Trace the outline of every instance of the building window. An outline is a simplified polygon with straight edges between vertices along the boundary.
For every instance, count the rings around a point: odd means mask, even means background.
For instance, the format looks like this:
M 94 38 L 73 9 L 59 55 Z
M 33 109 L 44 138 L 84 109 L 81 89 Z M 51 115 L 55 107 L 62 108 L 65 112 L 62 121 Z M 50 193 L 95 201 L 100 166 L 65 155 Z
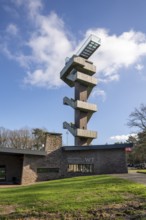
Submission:
M 94 165 L 92 164 L 69 164 L 68 167 L 68 172 L 72 172 L 87 173 L 93 173 L 94 169 Z
M 6 167 L 4 166 L 0 166 L 0 183 L 2 181 L 6 181 Z
M 59 172 L 59 168 L 37 168 L 37 173 L 58 173 Z

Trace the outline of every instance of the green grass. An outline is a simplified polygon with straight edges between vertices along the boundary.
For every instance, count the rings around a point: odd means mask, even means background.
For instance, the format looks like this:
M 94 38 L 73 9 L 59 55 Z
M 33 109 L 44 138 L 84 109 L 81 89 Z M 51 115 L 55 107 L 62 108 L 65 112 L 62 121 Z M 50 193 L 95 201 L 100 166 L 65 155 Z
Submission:
M 146 170 L 141 169 L 136 171 L 138 172 L 136 173 L 141 173 L 146 174 Z
M 0 215 L 0 219 L 9 219 L 13 218 L 16 219 L 21 216 L 37 216 L 40 220 L 42 215 L 46 215 L 46 213 L 59 213 L 60 218 L 57 218 L 58 214 L 55 219 L 64 219 L 65 213 L 70 213 L 71 216 L 78 214 L 84 216 L 83 220 L 84 219 L 88 219 L 94 214 L 90 211 L 96 210 L 102 207 L 102 209 L 117 204 L 121 205 L 126 204 L 130 201 L 136 201 L 140 204 L 141 203 L 142 208 L 146 209 L 146 186 L 111 176 L 103 175 L 97 176 L 79 177 L 57 180 L 36 184 L 29 186 L 22 186 L 11 188 L 0 188 L 0 210 L 10 206 L 14 208 L 14 213 L 12 214 L 2 212 Z M 74 219 L 73 217 L 68 219 Z
M 128 172 L 131 173 L 142 173 L 146 174 L 146 169 L 129 169 Z

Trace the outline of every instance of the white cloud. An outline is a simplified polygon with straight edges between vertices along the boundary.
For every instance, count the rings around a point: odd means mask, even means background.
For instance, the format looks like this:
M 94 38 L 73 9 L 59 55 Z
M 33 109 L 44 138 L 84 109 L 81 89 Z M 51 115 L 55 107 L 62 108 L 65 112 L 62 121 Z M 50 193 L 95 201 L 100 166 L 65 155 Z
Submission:
M 6 32 L 9 34 L 13 35 L 17 35 L 18 33 L 18 29 L 16 25 L 14 24 L 9 24 L 6 29 Z
M 28 10 L 29 15 L 35 15 L 38 11 L 39 13 L 39 10 L 43 8 L 43 2 L 40 0 L 34 0 L 36 1 L 30 0 L 24 0 L 26 1 L 22 0 L 10 0 L 18 7 L 23 6 L 27 8 L 29 11 Z
M 133 65 L 136 65 L 143 56 L 146 56 L 146 36 L 144 33 L 131 30 L 127 32 L 123 32 L 120 36 L 114 34 L 110 35 L 108 31 L 105 29 L 92 29 L 87 31 L 85 37 L 93 33 L 99 37 L 101 38 L 101 46 L 98 50 L 94 55 L 93 59 L 97 67 L 97 72 L 98 76 L 101 80 L 105 82 L 114 81 L 119 79 L 119 70 L 122 68 L 127 68 Z
M 62 20 L 54 13 L 52 12 L 49 16 L 45 17 L 45 16 L 38 15 L 37 17 L 37 21 L 36 25 L 37 29 L 33 34 L 27 43 L 27 47 L 31 48 L 32 54 L 32 60 L 36 65 L 36 69 L 33 71 L 29 71 L 26 78 L 25 77 L 25 82 L 29 83 L 33 85 L 44 86 L 58 86 L 62 83 L 60 79 L 60 75 L 59 74 L 65 62 L 65 59 L 68 54 L 71 54 L 72 50 L 72 44 L 69 40 L 67 35 L 64 29 L 64 24 Z
M 124 135 L 120 135 L 112 136 L 111 135 L 110 140 L 117 142 L 126 142 L 124 141 L 128 140 L 129 136 L 133 136 L 134 137 L 138 135 L 136 133 L 132 133 L 130 134 Z
M 139 64 L 138 63 L 135 67 L 136 70 L 141 71 L 144 67 L 144 65 Z
M 93 31 L 87 31 L 86 36 L 89 36 L 90 33 L 93 33 L 102 38 L 102 42 L 101 46 L 95 54 L 93 58 L 94 62 L 97 67 L 97 75 L 100 81 L 105 82 L 115 81 L 119 80 L 119 70 L 122 68 L 127 68 L 138 63 L 141 57 L 146 55 L 146 37 L 143 33 L 131 31 L 123 33 L 119 36 L 113 35 L 109 35 L 105 29 L 98 29 Z M 33 55 L 38 62 L 46 63 L 47 68 L 44 70 L 42 70 L 42 74 L 36 79 L 36 71 L 32 72 L 31 77 L 28 78 L 32 84 L 38 85 L 43 79 L 43 85 L 47 84 L 47 76 L 51 76 L 52 84 L 56 81 L 56 85 L 60 85 L 59 79 L 54 73 L 58 74 L 61 69 L 62 64 L 64 64 L 64 59 L 74 51 L 73 42 L 69 41 L 65 32 L 63 21 L 54 13 L 47 17 L 40 17 L 38 21 L 42 32 L 37 34 L 30 40 L 28 45 L 32 48 Z M 102 94 L 105 98 L 105 95 L 102 91 Z M 136 66 L 139 68 L 141 66 Z M 56 60 L 58 61 L 56 64 Z M 99 90 L 98 93 L 99 96 Z
M 36 1 L 29 0 L 25 0 L 25 3 L 24 2 L 23 0 L 21 0 L 21 2 L 23 5 L 24 3 L 27 8 L 28 8 L 29 12 L 29 17 L 30 15 L 33 20 L 34 18 L 34 16 L 38 16 L 40 14 L 40 10 L 43 8 L 43 4 L 41 0 L 34 0 Z
M 91 97 L 95 98 L 99 96 L 103 98 L 102 99 L 104 102 L 106 98 L 106 94 L 105 91 L 98 88 L 97 88 L 93 90 L 91 94 Z
M 62 19 L 54 12 L 53 12 L 48 15 L 42 15 L 43 1 L 39 0 L 34 1 L 30 0 L 22 1 L 24 0 L 11 0 L 18 7 L 23 6 L 26 10 L 26 16 L 29 22 L 28 29 L 31 25 L 31 30 L 27 36 L 22 39 L 23 33 L 21 35 L 21 46 L 18 45 L 18 50 L 12 50 L 10 46 L 5 42 L 2 43 L 1 48 L 10 59 L 14 59 L 26 68 L 26 74 L 24 82 L 35 86 L 52 87 L 60 86 L 62 83 L 59 74 L 65 62 L 65 58 L 72 55 L 80 43 L 75 42 L 66 28 Z M 127 68 L 133 66 L 139 70 L 140 70 L 144 67 L 141 60 L 146 54 L 146 36 L 144 33 L 131 30 L 123 33 L 121 35 L 111 34 L 105 29 L 95 29 L 86 30 L 85 37 L 86 38 L 92 33 L 101 38 L 101 46 L 91 59 L 97 67 L 97 76 L 100 82 L 110 82 L 119 80 L 120 74 L 120 70 L 123 68 Z M 18 30 L 14 24 L 10 24 L 7 29 L 7 32 L 15 34 Z M 103 90 L 94 90 L 93 95 L 103 96 L 103 101 L 106 96 Z
M 23 47 L 24 48 L 16 52 L 13 52 L 8 45 L 9 41 L 7 44 L 3 44 L 3 51 L 9 58 L 19 62 L 20 65 L 26 68 L 27 66 L 27 73 L 24 79 L 24 82 L 35 86 L 52 87 L 61 85 L 63 83 L 60 79 L 60 72 L 63 67 L 65 63 L 65 58 L 71 55 L 73 50 L 73 42 L 69 38 L 68 34 L 65 29 L 63 20 L 58 17 L 56 13 L 53 12 L 46 16 L 41 14 L 42 5 L 42 1 L 38 0 L 34 1 L 25 0 L 27 1 L 17 0 L 15 3 L 18 7 L 23 5 L 27 10 L 27 17 L 32 27 L 30 36 L 27 40 L 23 39 L 24 41 L 20 43 L 23 44 Z M 14 31 L 14 25 L 9 26 L 9 32 L 11 27 Z M 29 53 L 25 54 L 24 49 L 29 51 Z

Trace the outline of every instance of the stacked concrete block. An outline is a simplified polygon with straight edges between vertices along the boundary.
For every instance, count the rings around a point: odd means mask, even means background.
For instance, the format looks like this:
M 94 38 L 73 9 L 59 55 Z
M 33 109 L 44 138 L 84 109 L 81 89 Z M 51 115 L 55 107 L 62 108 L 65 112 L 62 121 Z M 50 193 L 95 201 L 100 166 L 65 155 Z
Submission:
M 87 125 L 93 113 L 97 111 L 97 106 L 94 104 L 88 102 L 88 99 L 92 90 L 96 85 L 97 83 L 97 79 L 92 75 L 96 73 L 96 68 L 93 64 L 93 63 L 82 57 L 76 56 L 74 55 L 67 63 L 63 69 L 62 70 L 60 74 L 61 79 L 70 87 L 74 87 L 74 98 L 72 98 L 64 97 L 63 102 L 64 104 L 69 106 L 73 108 L 74 110 L 74 121 L 75 122 L 71 123 L 64 122 L 63 125 L 64 128 L 69 130 L 69 131 L 75 138 L 75 145 L 79 145 L 82 146 L 86 145 L 90 145 L 93 139 L 97 137 L 97 133 L 96 131 L 88 130 Z

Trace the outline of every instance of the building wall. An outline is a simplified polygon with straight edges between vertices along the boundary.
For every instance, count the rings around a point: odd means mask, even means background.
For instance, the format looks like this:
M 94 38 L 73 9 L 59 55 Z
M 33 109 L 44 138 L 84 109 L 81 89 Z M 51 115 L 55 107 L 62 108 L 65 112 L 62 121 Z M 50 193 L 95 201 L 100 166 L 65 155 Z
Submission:
M 22 170 L 23 156 L 19 155 L 20 156 L 16 155 L 1 154 L 0 157 L 0 166 L 6 166 L 6 182 L 8 183 L 12 183 L 14 180 L 15 178 L 15 181 L 19 183 L 21 180 Z
M 68 164 L 93 164 L 94 170 L 93 174 L 102 174 L 121 173 L 127 173 L 127 167 L 126 163 L 125 150 L 123 149 L 112 149 L 108 150 L 104 149 L 106 150 L 102 150 L 82 151 L 69 151 L 63 152 L 64 157 L 64 163 L 62 167 L 62 171 L 64 176 L 73 176 L 77 174 L 78 173 L 69 173 L 67 172 L 68 168 Z
M 22 175 L 22 179 L 21 183 L 23 184 L 27 184 L 36 182 L 37 180 L 37 166 L 40 164 L 38 163 L 44 159 L 44 157 L 42 156 L 38 156 L 28 155 L 24 155 L 23 168 Z
M 125 149 L 117 149 L 91 150 L 69 151 L 65 151 L 61 148 L 62 144 L 62 136 L 59 134 L 48 134 L 46 142 L 46 146 L 47 156 L 35 156 L 25 155 L 24 158 L 23 169 L 22 180 L 22 184 L 33 183 L 37 181 L 43 181 L 60 178 L 81 175 L 87 175 L 87 173 L 72 172 L 68 172 L 68 168 L 69 164 L 78 164 L 82 165 L 88 164 L 93 165 L 93 172 L 89 174 L 99 174 L 122 173 L 127 173 L 126 159 L 125 154 Z
M 95 174 L 99 174 L 122 173 L 127 173 L 126 157 L 124 148 L 109 149 L 73 150 L 71 151 L 63 150 L 67 148 L 62 148 L 62 138 L 61 134 L 48 133 L 46 141 L 46 156 L 30 155 L 25 154 L 25 155 L 4 154 L 0 154 L 0 166 L 6 166 L 6 182 L 12 182 L 14 176 L 21 184 L 28 184 L 33 183 L 39 181 L 44 181 L 48 180 L 74 176 L 80 175 Z M 69 165 L 71 168 L 73 164 L 74 167 L 82 167 L 82 165 L 86 166 L 91 165 L 93 173 L 84 173 L 83 171 L 73 172 L 68 172 Z
M 48 134 L 46 140 L 46 149 L 47 155 L 45 156 L 34 156 L 26 155 L 24 156 L 23 171 L 22 180 L 22 184 L 26 184 L 31 183 L 38 181 L 43 181 L 52 179 L 56 179 L 60 177 L 61 176 L 60 165 L 62 158 L 61 148 L 62 144 L 62 138 L 61 134 Z
M 109 150 L 103 150 L 99 151 L 98 160 L 98 168 L 97 166 L 96 171 L 97 173 L 98 169 L 99 166 L 99 174 L 103 174 L 120 173 L 127 173 L 128 171 L 127 167 L 126 158 L 125 149 L 111 149 Z

